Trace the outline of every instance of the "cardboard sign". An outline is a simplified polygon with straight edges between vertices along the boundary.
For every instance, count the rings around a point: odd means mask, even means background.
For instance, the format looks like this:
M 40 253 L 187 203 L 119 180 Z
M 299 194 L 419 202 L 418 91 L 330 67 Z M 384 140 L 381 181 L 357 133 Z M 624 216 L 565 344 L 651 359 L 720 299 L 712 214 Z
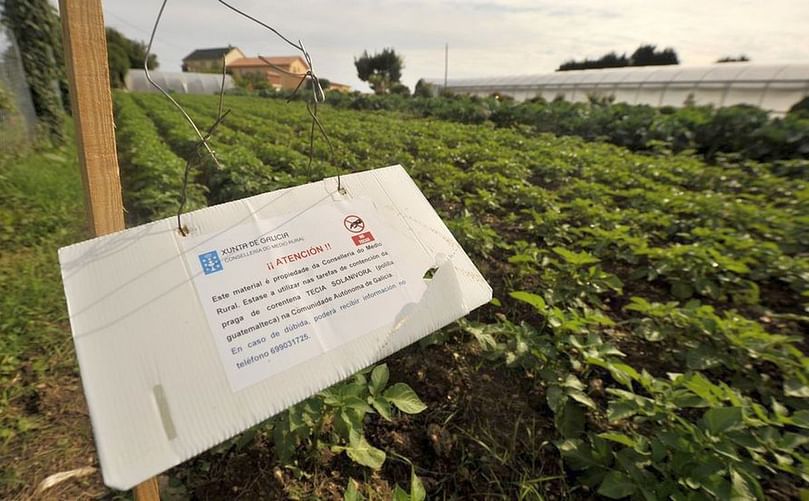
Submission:
M 63 248 L 59 253 L 72 330 L 105 484 L 125 490 L 231 437 L 465 315 L 491 299 L 491 289 L 400 165 L 341 177 L 345 193 L 339 193 L 334 178 L 203 209 L 182 216 L 191 234 L 180 236 L 174 217 Z M 432 279 L 424 279 L 426 270 L 437 267 Z
M 363 198 L 319 205 L 300 213 L 265 219 L 258 218 L 232 227 L 213 235 L 203 234 L 182 239 L 181 245 L 212 334 L 232 389 L 237 391 L 331 350 L 386 324 L 409 304 L 418 302 L 426 287 L 417 267 L 409 264 L 398 235 L 377 215 L 373 203 Z

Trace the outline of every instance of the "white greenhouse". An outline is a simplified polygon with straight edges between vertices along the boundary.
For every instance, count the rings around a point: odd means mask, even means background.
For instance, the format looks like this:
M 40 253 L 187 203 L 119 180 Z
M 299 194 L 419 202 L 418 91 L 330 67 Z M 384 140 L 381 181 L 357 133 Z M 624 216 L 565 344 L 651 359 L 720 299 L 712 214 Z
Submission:
M 548 101 L 560 97 L 570 101 L 585 101 L 590 97 L 614 97 L 614 101 L 655 106 L 682 106 L 688 101 L 699 105 L 730 106 L 736 104 L 751 104 L 778 114 L 785 113 L 794 104 L 809 94 L 809 64 L 779 64 L 724 63 L 704 66 L 663 66 L 566 71 L 537 75 L 455 79 L 448 80 L 447 87 L 449 91 L 460 94 L 487 96 L 495 93 L 510 96 L 520 101 L 540 96 Z M 443 88 L 443 80 L 427 79 L 438 89 Z
M 170 72 L 150 71 L 151 78 L 166 91 L 185 94 L 216 94 L 220 92 L 222 81 L 222 74 L 182 72 Z M 127 73 L 125 80 L 126 89 L 130 91 L 143 92 L 160 92 L 147 80 L 145 71 L 141 69 L 130 69 Z M 235 87 L 234 81 L 230 75 L 225 75 L 225 90 Z

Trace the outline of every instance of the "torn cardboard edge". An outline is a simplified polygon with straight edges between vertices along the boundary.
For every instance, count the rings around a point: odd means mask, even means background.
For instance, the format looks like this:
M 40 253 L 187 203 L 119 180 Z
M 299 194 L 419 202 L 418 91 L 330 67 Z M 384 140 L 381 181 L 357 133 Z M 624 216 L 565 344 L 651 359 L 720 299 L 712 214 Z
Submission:
M 437 268 L 419 301 L 408 305 L 382 327 L 236 393 L 231 390 L 183 258 L 174 218 L 169 218 L 60 249 L 59 254 L 75 345 L 105 483 L 117 489 L 127 489 L 228 439 L 454 321 L 491 300 L 491 289 L 401 165 L 341 176 L 346 195 L 336 192 L 336 178 L 268 193 L 184 214 L 184 224 L 193 232 L 211 233 L 253 217 L 269 217 L 352 197 L 372 200 L 385 223 L 400 236 L 405 256 L 420 280 L 426 270 Z

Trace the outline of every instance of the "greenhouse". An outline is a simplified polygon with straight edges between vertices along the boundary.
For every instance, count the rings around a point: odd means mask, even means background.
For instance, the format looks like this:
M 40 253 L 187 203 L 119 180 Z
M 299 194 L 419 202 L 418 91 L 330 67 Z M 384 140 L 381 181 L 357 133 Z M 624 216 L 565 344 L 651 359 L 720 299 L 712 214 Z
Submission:
M 487 96 L 493 94 L 508 95 L 520 101 L 538 97 L 548 100 L 562 98 L 571 101 L 585 101 L 592 97 L 612 97 L 618 102 L 659 106 L 681 106 L 687 103 L 723 107 L 738 104 L 751 104 L 775 113 L 785 113 L 794 104 L 809 94 L 809 64 L 779 64 L 724 63 L 704 66 L 664 66 L 633 68 L 617 68 L 555 72 L 550 74 L 456 79 L 447 80 L 447 89 L 453 93 Z M 443 87 L 443 80 L 431 79 L 427 81 L 437 87 Z
M 175 72 L 167 72 L 151 71 L 150 75 L 155 82 L 166 91 L 187 94 L 214 94 L 220 92 L 222 84 L 222 75 L 209 73 Z M 127 90 L 135 92 L 159 92 L 147 79 L 145 71 L 141 69 L 130 69 L 126 76 L 125 83 Z M 225 76 L 225 90 L 235 87 L 233 79 L 229 74 Z

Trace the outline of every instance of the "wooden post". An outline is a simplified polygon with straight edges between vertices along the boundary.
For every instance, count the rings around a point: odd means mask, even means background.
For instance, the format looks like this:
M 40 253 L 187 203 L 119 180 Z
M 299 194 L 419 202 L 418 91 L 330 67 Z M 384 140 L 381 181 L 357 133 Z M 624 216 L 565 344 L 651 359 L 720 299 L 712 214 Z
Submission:
M 101 4 L 101 0 L 59 0 L 63 43 L 70 88 L 71 104 L 75 126 L 88 221 L 95 237 L 125 229 L 121 188 L 114 129 L 105 30 Z M 139 501 L 159 501 L 159 491 L 156 477 L 152 477 L 134 488 L 135 499 Z
M 94 235 L 98 236 L 124 229 L 123 207 L 114 131 L 105 31 L 100 0 L 59 0 L 65 58 L 70 87 L 71 103 L 85 193 L 85 201 L 89 223 Z

